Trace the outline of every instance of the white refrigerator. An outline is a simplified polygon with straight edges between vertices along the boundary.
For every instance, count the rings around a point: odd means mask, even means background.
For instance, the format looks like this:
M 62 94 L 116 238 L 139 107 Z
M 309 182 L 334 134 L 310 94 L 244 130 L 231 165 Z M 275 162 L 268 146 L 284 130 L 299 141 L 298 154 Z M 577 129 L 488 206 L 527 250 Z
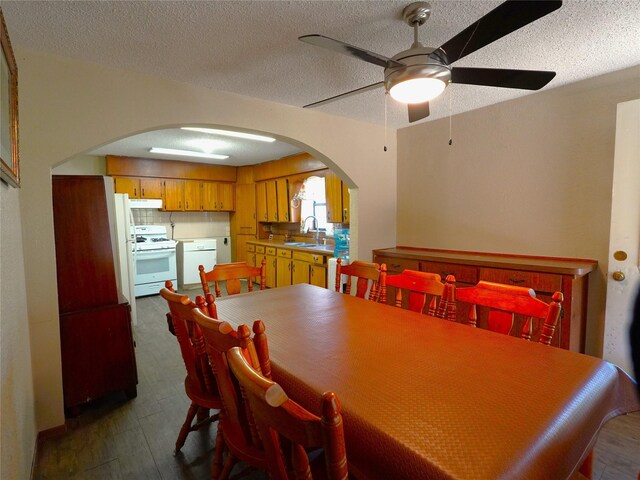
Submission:
M 116 259 L 118 259 L 119 269 L 120 290 L 127 299 L 131 307 L 131 316 L 133 325 L 137 325 L 136 301 L 134 286 L 135 288 L 135 262 L 133 257 L 134 237 L 134 223 L 132 214 L 129 204 L 129 199 L 127 194 L 115 194 L 115 228 L 117 251 Z

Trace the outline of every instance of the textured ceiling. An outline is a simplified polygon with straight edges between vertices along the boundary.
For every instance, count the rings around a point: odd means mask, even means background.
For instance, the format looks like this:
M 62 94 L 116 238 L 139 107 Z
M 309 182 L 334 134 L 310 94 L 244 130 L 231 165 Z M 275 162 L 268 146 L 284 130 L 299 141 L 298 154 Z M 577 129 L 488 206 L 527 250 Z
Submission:
M 386 1 L 95 1 L 3 1 L 2 7 L 13 44 L 65 56 L 290 105 L 299 106 L 382 80 L 382 68 L 300 42 L 297 37 L 304 34 L 319 33 L 390 57 L 409 47 L 413 39 L 413 32 L 401 19 L 402 8 L 410 2 Z M 640 0 L 566 0 L 560 9 L 460 60 L 455 66 L 556 70 L 557 75 L 545 89 L 551 88 L 640 64 Z M 420 40 L 426 45 L 437 47 L 501 3 L 497 1 L 460 0 L 433 0 L 431 18 L 421 29 Z M 449 115 L 467 111 L 531 93 L 526 91 L 453 84 L 431 104 L 431 115 L 426 121 Z M 372 123 L 385 124 L 385 94 L 379 89 L 319 107 L 323 111 Z M 408 125 L 405 109 L 389 99 L 387 116 L 389 127 L 401 128 Z

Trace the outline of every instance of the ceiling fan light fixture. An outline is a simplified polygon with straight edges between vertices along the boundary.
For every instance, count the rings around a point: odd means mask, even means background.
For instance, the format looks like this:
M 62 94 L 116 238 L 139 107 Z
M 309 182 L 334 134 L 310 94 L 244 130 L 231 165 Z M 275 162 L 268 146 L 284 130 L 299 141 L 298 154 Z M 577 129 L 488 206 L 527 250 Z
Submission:
M 415 78 L 398 82 L 392 85 L 389 91 L 392 98 L 399 102 L 408 104 L 423 103 L 432 100 L 441 94 L 444 90 L 446 86 L 445 82 L 438 78 Z

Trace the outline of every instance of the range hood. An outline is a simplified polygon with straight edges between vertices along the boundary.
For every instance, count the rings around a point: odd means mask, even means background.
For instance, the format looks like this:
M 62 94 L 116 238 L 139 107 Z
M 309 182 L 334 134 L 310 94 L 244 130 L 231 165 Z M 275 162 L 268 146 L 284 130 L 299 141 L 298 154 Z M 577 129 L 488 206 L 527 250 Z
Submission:
M 162 199 L 129 199 L 129 207 L 132 209 L 144 208 L 145 209 L 162 209 Z

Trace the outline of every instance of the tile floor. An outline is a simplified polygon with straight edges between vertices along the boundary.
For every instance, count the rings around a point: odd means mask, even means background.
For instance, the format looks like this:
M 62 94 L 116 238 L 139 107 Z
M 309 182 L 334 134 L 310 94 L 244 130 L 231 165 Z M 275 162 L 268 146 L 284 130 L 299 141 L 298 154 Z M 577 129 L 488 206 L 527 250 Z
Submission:
M 178 479 L 195 480 L 209 478 L 216 423 L 207 430 L 190 433 L 180 455 L 173 455 L 173 449 L 177 434 L 186 414 L 188 402 L 183 389 L 184 367 L 175 338 L 167 332 L 165 316 L 166 306 L 159 295 L 137 299 L 138 323 L 134 330 L 139 381 L 137 398 L 129 401 L 121 394 L 114 394 L 89 406 L 76 418 L 68 420 L 68 432 L 63 436 L 43 442 L 40 446 L 34 479 Z M 594 480 L 637 480 L 640 469 L 640 412 L 611 420 L 601 431 L 595 448 Z M 252 480 L 267 478 L 260 472 L 252 472 L 247 478 Z M 198 293 L 186 292 L 193 297 Z

